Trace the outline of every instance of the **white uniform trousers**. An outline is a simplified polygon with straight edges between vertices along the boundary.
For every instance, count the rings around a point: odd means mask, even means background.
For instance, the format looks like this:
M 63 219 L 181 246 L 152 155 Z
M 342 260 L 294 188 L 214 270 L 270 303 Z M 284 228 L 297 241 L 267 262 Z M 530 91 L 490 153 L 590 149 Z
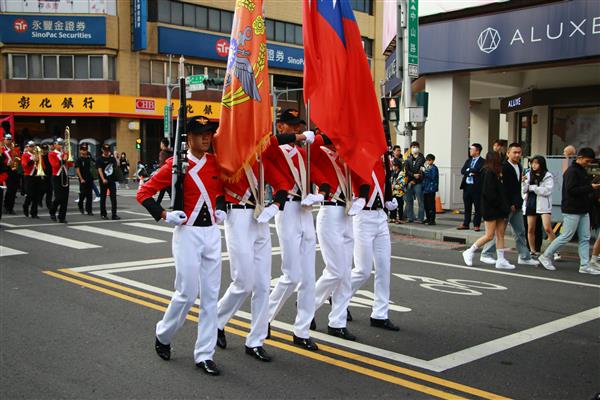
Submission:
M 172 242 L 172 251 L 174 256 L 176 273 L 175 282 L 175 290 L 170 303 L 161 321 L 156 324 L 156 336 L 162 344 L 170 344 L 177 330 L 184 324 L 188 311 L 200 295 L 200 307 L 197 338 L 194 350 L 194 358 L 196 363 L 201 361 L 212 360 L 217 338 L 217 303 L 220 285 L 221 273 L 221 242 L 220 231 L 217 225 L 206 227 L 199 227 L 183 225 L 175 227 Z
M 271 293 L 269 301 L 269 322 L 273 320 L 291 294 L 297 289 L 297 313 L 294 325 L 294 334 L 299 338 L 310 338 L 309 330 L 310 324 L 314 316 L 315 306 L 315 267 L 316 239 L 311 208 L 304 208 L 298 201 L 288 201 L 285 205 L 284 210 L 275 215 L 276 228 L 282 252 L 282 275 Z
M 252 319 L 250 332 L 246 339 L 246 346 L 251 347 L 262 346 L 267 334 L 269 294 L 271 274 L 271 239 L 268 223 L 258 224 L 253 215 L 254 209 L 231 209 L 225 222 L 225 233 L 227 248 L 230 259 L 230 272 L 232 281 L 225 293 L 218 303 L 218 328 L 223 329 L 229 320 L 240 308 L 251 292 L 251 309 Z
M 354 239 L 354 257 L 355 267 L 352 271 L 351 283 L 353 295 L 369 279 L 374 261 L 375 267 L 374 292 L 374 302 L 371 317 L 375 319 L 387 319 L 390 295 L 390 280 L 391 246 L 387 217 L 382 208 L 378 210 L 361 210 L 354 218 L 353 225 Z
M 347 320 L 347 309 L 352 296 L 351 279 L 353 243 L 352 218 L 345 213 L 345 207 L 330 205 L 323 205 L 320 209 L 317 216 L 316 229 L 318 240 L 325 265 L 322 275 L 317 281 L 315 290 L 316 296 L 315 302 L 316 310 L 325 303 L 330 296 L 332 297 L 332 306 L 329 316 L 329 326 L 333 328 L 345 328 Z

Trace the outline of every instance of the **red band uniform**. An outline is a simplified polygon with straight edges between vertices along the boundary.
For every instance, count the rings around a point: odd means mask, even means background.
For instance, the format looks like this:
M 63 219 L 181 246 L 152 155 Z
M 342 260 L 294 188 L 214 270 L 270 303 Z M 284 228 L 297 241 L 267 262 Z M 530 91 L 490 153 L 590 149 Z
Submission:
M 50 215 L 52 220 L 56 220 L 56 214 L 58 210 L 58 218 L 59 222 L 66 222 L 66 216 L 69 192 L 69 185 L 68 168 L 73 166 L 73 162 L 67 161 L 67 154 L 62 148 L 63 145 L 71 145 L 65 143 L 63 139 L 59 138 L 55 143 L 57 146 L 54 150 L 49 153 L 48 158 L 52 168 L 52 182 L 54 197 L 50 210 Z

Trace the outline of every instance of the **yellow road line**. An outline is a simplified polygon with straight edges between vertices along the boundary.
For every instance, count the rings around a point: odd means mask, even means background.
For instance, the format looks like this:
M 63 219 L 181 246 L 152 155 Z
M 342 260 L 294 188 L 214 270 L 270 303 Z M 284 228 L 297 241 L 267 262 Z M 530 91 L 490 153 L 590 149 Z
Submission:
M 269 340 L 269 344 L 280 349 L 287 351 L 345 369 L 353 371 L 357 373 L 388 382 L 443 399 L 453 399 L 466 400 L 465 398 L 457 395 L 426 386 L 410 381 L 376 371 L 357 365 L 305 350 L 280 342 Z M 43 271 L 47 275 L 98 291 L 106 294 L 160 311 L 164 312 L 167 308 L 127 295 L 68 276 L 51 271 Z M 228 327 L 227 331 L 240 336 L 245 337 L 247 332 Z M 198 322 L 198 317 L 187 315 L 186 319 Z
M 493 399 L 504 400 L 508 398 L 499 395 L 475 388 L 430 375 L 364 356 L 319 343 L 320 349 L 329 353 L 334 354 L 380 368 L 389 370 L 452 389 L 478 396 L 487 399 Z M 65 273 L 98 283 L 143 297 L 157 301 L 164 304 L 169 304 L 169 300 L 163 297 L 138 290 L 103 279 L 84 274 L 67 269 L 60 269 L 59 271 Z M 273 330 L 272 336 L 288 341 L 292 341 L 292 336 Z M 240 321 L 232 318 L 229 322 L 235 325 L 250 329 L 250 323 Z M 237 334 L 241 336 L 246 336 L 247 332 L 235 330 L 234 328 L 226 327 L 226 331 Z M 199 309 L 195 306 L 190 309 L 198 315 Z M 280 342 L 266 341 L 271 344 Z M 315 353 L 308 352 L 308 356 Z M 290 347 L 296 350 L 296 347 Z

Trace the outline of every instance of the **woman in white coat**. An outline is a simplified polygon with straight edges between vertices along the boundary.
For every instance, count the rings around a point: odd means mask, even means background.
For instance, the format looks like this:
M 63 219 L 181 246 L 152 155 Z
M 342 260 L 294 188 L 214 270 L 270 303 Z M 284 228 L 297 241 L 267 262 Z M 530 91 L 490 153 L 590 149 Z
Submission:
M 550 241 L 554 240 L 556 237 L 552 228 L 551 220 L 552 206 L 552 194 L 554 186 L 554 179 L 552 174 L 548 171 L 546 161 L 544 157 L 540 155 L 536 155 L 530 161 L 530 170 L 523 176 L 522 185 L 522 192 L 524 197 L 523 208 L 523 213 L 527 219 L 528 229 L 527 236 L 530 249 L 535 249 L 535 232 L 537 216 L 540 215 L 546 235 Z M 555 252 L 554 257 L 555 260 L 560 259 L 560 255 Z

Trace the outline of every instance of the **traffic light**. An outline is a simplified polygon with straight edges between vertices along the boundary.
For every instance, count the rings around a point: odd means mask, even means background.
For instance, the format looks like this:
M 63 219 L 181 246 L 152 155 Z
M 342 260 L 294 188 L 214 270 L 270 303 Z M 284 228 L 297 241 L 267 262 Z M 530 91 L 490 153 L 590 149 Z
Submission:
M 141 149 L 141 146 L 142 142 L 141 138 L 137 138 L 136 141 L 136 146 L 135 144 L 137 150 Z
M 397 97 L 392 97 L 387 99 L 387 111 L 388 121 L 393 122 L 395 122 L 399 120 L 399 98 Z
M 218 78 L 215 77 L 211 78 L 207 78 L 204 80 L 204 84 L 207 86 L 214 86 L 218 87 L 219 86 L 223 86 L 224 80 L 224 78 Z

